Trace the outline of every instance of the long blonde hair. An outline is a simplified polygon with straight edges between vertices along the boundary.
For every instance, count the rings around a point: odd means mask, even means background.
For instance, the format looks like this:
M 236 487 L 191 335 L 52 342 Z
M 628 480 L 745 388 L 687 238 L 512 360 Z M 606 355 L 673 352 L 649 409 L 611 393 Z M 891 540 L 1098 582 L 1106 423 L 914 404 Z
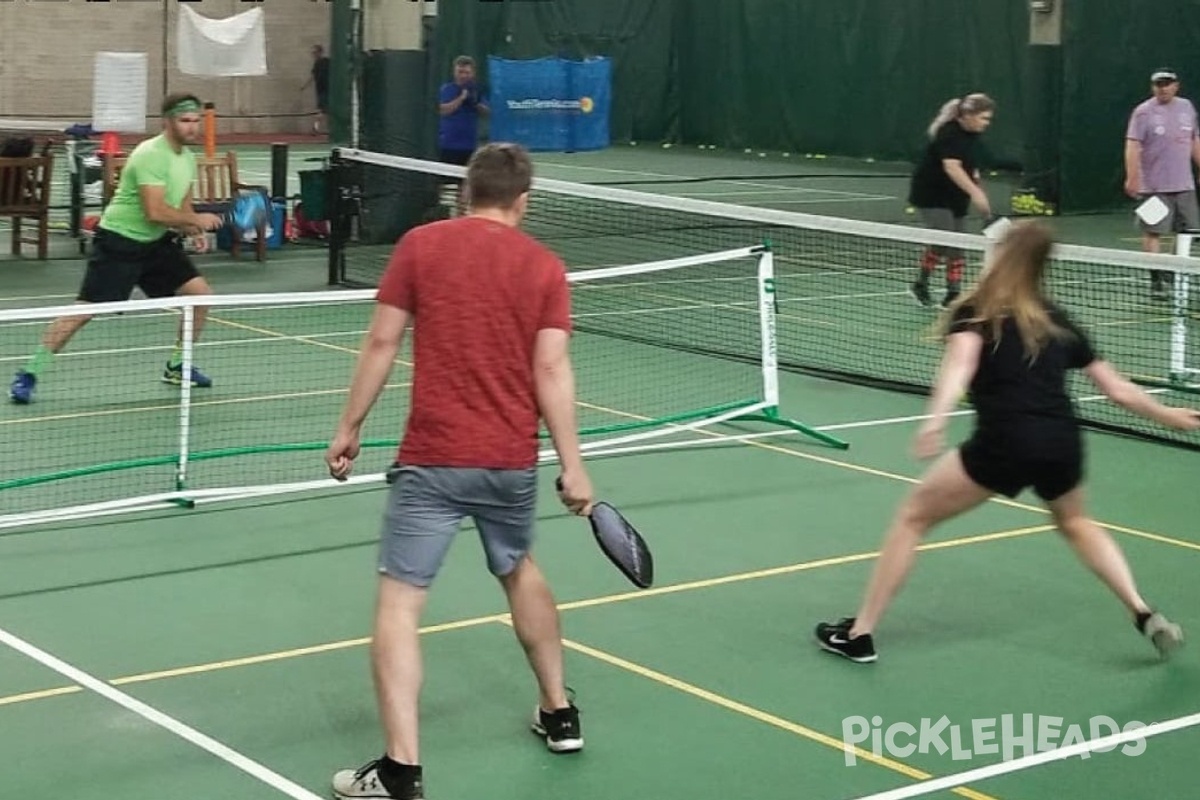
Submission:
M 1005 320 L 1010 318 L 1014 321 L 1029 359 L 1034 361 L 1050 339 L 1070 337 L 1071 333 L 1052 319 L 1043 287 L 1043 280 L 1054 244 L 1051 230 L 1041 222 L 1031 220 L 1014 224 L 998 244 L 992 262 L 983 273 L 977 285 L 958 299 L 951 311 L 967 304 L 972 310 L 971 323 L 988 325 L 992 341 L 998 345 Z
M 971 93 L 962 98 L 954 98 L 946 102 L 935 117 L 927 130 L 930 139 L 935 138 L 937 132 L 945 123 L 958 118 L 994 110 L 996 104 L 988 95 L 981 93 Z

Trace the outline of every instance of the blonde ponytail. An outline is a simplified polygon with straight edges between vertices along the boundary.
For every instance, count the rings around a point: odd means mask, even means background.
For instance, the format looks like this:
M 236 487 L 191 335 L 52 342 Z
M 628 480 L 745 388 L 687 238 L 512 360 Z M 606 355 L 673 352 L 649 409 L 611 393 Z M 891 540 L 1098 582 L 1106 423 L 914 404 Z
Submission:
M 946 123 L 958 116 L 958 111 L 961 100 L 957 97 L 948 101 L 942 106 L 937 115 L 933 120 L 930 125 L 927 132 L 930 139 L 935 138 L 937 131 Z
M 962 98 L 955 98 L 948 101 L 943 105 L 929 127 L 927 132 L 930 139 L 935 138 L 938 130 L 946 123 L 962 116 L 972 115 L 994 110 L 996 104 L 988 95 L 981 93 L 971 93 Z

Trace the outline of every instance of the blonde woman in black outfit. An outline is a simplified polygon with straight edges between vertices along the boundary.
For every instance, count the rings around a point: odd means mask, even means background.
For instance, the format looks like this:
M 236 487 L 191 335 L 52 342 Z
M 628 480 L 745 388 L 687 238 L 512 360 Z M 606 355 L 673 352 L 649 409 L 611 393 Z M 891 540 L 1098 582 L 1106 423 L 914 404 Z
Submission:
M 872 632 L 913 566 L 917 545 L 932 528 L 977 506 L 997 493 L 1013 498 L 1028 486 L 1046 503 L 1059 530 L 1081 559 L 1126 606 L 1138 630 L 1165 656 L 1182 641 L 1182 629 L 1151 608 L 1141 596 L 1121 549 L 1108 533 L 1085 514 L 1083 488 L 1084 458 L 1081 430 L 1064 382 L 1069 369 L 1081 369 L 1113 403 L 1162 425 L 1179 430 L 1200 429 L 1200 411 L 1164 406 L 1125 378 L 1094 352 L 1085 332 L 1044 295 L 1043 280 L 1053 245 L 1050 230 L 1038 222 L 1014 224 L 997 248 L 994 260 L 975 289 L 954 306 L 947 328 L 946 349 L 928 409 L 928 417 L 917 433 L 914 452 L 926 460 L 942 451 L 947 414 L 969 387 L 976 410 L 975 428 L 968 440 L 936 461 L 896 512 L 857 617 L 817 625 L 816 636 L 820 647 L 860 663 L 876 661 Z
M 991 216 L 990 202 L 981 187 L 977 149 L 978 138 L 991 124 L 995 109 L 995 102 L 985 94 L 974 93 L 946 102 L 928 128 L 929 142 L 911 180 L 909 203 L 917 209 L 927 227 L 937 230 L 964 232 L 966 215 L 972 204 L 986 218 Z M 932 305 L 929 282 L 931 275 L 942 260 L 946 266 L 946 292 L 941 306 L 948 307 L 960 294 L 965 264 L 964 252 L 959 248 L 944 246 L 928 246 L 923 253 L 919 272 L 909 291 L 924 306 Z

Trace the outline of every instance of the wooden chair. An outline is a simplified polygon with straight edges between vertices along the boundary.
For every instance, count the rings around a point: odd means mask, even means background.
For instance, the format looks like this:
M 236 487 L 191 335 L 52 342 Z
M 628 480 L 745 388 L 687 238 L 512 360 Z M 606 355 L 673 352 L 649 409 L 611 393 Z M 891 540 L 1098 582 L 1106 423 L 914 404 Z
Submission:
M 45 148 L 42 155 L 22 158 L 0 158 L 0 217 L 10 217 L 12 226 L 11 241 L 12 255 L 21 256 L 21 244 L 34 244 L 37 248 L 37 259 L 45 260 L 48 254 L 49 218 L 53 157 Z M 22 220 L 32 220 L 36 225 L 36 234 L 31 238 L 22 234 Z
M 245 190 L 266 191 L 266 187 L 244 184 L 239 181 L 236 152 L 231 151 L 211 159 L 204 157 L 197 157 L 197 179 L 193 192 L 193 207 L 199 212 L 223 214 L 230 210 L 240 193 Z M 254 243 L 257 261 L 265 261 L 267 252 L 267 238 L 266 234 L 267 220 L 263 220 L 257 227 Z M 243 234 L 235 225 L 231 231 L 231 254 L 239 258 Z
M 231 151 L 221 156 L 210 159 L 202 156 L 197 156 L 197 179 L 193 186 L 193 207 L 197 212 L 221 215 L 229 211 L 242 190 L 258 190 L 267 188 L 240 183 L 238 176 L 236 153 Z M 104 158 L 103 204 L 107 205 L 115 192 L 126 158 L 108 154 Z M 264 220 L 258 227 L 254 243 L 257 261 L 266 261 L 267 245 L 266 227 L 268 223 Z M 231 254 L 238 259 L 241 255 L 242 233 L 234 226 L 231 230 Z

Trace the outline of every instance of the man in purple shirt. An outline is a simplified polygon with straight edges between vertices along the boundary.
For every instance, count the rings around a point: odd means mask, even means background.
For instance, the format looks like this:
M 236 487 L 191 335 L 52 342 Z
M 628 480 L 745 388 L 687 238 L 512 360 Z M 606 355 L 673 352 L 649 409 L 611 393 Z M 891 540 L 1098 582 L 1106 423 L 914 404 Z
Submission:
M 1156 195 L 1166 206 L 1169 213 L 1153 226 L 1142 221 L 1143 251 L 1160 252 L 1160 236 L 1173 231 L 1200 229 L 1200 208 L 1197 203 L 1196 184 L 1191 162 L 1200 165 L 1200 135 L 1198 131 L 1196 110 L 1189 100 L 1179 97 L 1179 77 L 1173 69 L 1160 68 L 1151 75 L 1152 96 L 1134 108 L 1127 128 L 1124 159 L 1126 175 L 1124 190 L 1132 198 L 1144 200 Z M 1155 299 L 1167 299 L 1169 273 L 1154 271 L 1151 275 L 1151 290 Z
M 478 123 L 480 116 L 490 115 L 490 109 L 476 82 L 475 63 L 471 56 L 459 55 L 454 62 L 454 79 L 442 85 L 439 92 L 439 161 L 465 166 L 478 144 Z M 461 189 L 463 183 L 457 179 L 449 181 L 457 186 L 457 208 L 459 215 L 465 212 Z

